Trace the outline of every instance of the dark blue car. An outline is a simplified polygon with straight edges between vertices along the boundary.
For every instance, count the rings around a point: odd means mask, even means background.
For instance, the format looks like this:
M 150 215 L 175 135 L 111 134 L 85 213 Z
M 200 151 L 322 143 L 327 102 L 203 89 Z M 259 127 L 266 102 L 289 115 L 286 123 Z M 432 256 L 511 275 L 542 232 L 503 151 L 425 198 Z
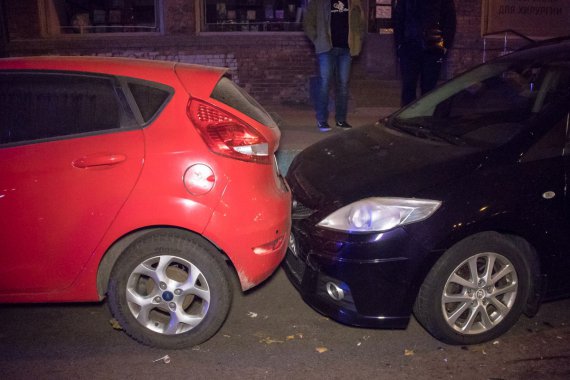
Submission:
M 457 77 L 380 122 L 332 136 L 304 150 L 292 163 L 287 178 L 294 194 L 292 235 L 284 267 L 288 276 L 307 303 L 320 312 L 342 323 L 364 327 L 405 328 L 412 314 L 434 337 L 451 344 L 474 344 L 493 339 L 508 330 L 523 313 L 534 315 L 542 301 L 569 295 L 570 291 L 570 200 L 568 185 L 570 170 L 570 39 L 540 43 L 481 65 Z

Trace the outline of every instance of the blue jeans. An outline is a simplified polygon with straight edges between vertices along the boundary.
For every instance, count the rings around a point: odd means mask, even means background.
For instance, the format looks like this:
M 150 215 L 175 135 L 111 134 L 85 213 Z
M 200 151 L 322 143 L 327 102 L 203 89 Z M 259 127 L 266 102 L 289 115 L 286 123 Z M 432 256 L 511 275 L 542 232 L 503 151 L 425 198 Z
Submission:
M 347 115 L 349 88 L 349 79 L 352 59 L 348 48 L 337 48 L 333 47 L 330 51 L 318 54 L 317 56 L 319 67 L 320 80 L 318 86 L 317 97 L 315 106 L 316 110 L 316 117 L 318 122 L 321 123 L 328 121 L 328 113 L 329 91 L 334 76 L 335 80 L 335 118 L 337 122 L 345 122 Z

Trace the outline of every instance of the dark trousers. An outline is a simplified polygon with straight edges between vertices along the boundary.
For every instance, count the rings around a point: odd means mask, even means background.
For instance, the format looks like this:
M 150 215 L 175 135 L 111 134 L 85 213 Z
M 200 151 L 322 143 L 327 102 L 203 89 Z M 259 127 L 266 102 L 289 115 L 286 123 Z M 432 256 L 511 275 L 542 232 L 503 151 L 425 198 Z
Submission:
M 437 52 L 427 51 L 418 46 L 403 46 L 399 54 L 402 83 L 401 104 L 403 107 L 416 99 L 418 83 L 419 81 L 420 90 L 422 95 L 436 87 L 440 74 L 443 59 L 443 55 Z

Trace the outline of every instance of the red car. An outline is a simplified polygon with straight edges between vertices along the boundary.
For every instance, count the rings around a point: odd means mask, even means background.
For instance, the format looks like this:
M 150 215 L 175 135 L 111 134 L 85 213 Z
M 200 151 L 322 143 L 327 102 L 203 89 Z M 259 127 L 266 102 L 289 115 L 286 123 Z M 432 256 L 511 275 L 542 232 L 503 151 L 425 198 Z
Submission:
M 101 301 L 106 295 L 110 309 L 126 333 L 141 343 L 156 347 L 177 348 L 199 344 L 214 335 L 223 323 L 231 306 L 231 276 L 236 274 L 244 291 L 268 278 L 284 258 L 290 228 L 290 191 L 273 158 L 280 139 L 280 130 L 265 110 L 225 75 L 227 69 L 168 62 L 89 57 L 37 57 L 0 59 L 0 247 L 0 303 Z

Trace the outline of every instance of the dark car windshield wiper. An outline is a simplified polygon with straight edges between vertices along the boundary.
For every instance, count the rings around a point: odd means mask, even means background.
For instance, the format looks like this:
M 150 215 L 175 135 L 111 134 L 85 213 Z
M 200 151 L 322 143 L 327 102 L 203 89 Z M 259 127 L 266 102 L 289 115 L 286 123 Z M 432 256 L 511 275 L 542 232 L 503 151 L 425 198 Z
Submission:
M 393 119 L 390 123 L 386 124 L 390 127 L 399 130 L 416 137 L 429 139 L 430 140 L 447 142 L 454 145 L 464 145 L 465 143 L 463 139 L 457 136 L 447 133 L 431 129 L 419 122 L 412 123 L 407 121 L 405 122 L 399 119 Z

